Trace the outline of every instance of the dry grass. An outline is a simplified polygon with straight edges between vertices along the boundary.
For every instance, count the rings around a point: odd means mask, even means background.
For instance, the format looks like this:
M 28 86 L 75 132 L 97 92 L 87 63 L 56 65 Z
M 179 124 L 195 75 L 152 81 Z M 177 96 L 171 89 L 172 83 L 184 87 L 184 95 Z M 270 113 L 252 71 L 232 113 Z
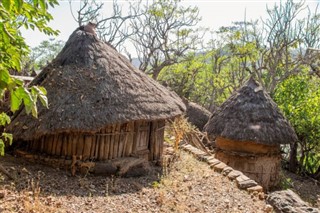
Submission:
M 53 213 L 66 212 L 59 209 L 62 204 L 58 202 L 58 203 L 53 202 L 51 197 L 46 197 L 46 198 L 41 196 L 41 188 L 39 184 L 40 180 L 28 179 L 28 186 L 24 189 L 19 192 L 13 192 L 8 189 L 3 191 L 7 191 L 6 211 L 5 211 L 0 208 L 0 212 L 4 211 L 5 212 L 10 212 L 33 213 L 42 213 L 44 212 L 49 213 Z M 12 191 L 14 187 L 14 183 L 12 183 Z
M 181 142 L 188 143 L 194 146 L 203 151 L 208 152 L 208 149 L 205 147 L 204 142 L 208 142 L 209 140 L 206 133 L 204 133 L 200 131 L 194 126 L 190 123 L 189 123 L 185 117 L 181 116 L 179 116 L 171 123 L 170 124 L 168 129 L 167 127 L 167 135 L 171 135 L 174 140 L 174 144 L 175 150 L 177 150 L 179 145 Z

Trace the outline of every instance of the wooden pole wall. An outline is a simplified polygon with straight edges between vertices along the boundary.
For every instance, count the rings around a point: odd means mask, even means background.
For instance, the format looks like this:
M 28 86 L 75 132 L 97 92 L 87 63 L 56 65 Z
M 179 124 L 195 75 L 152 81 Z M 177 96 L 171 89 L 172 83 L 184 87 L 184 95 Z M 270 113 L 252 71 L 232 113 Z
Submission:
M 163 149 L 163 144 L 164 120 L 160 121 L 155 121 L 151 122 L 145 121 L 138 121 L 121 124 L 115 124 L 101 129 L 98 133 L 94 134 L 68 133 L 53 135 L 46 135 L 36 140 L 28 142 L 27 150 L 31 150 L 38 151 L 49 155 L 60 156 L 63 158 L 70 159 L 74 156 L 80 157 L 81 156 L 83 160 L 97 160 L 102 161 L 129 156 L 138 156 L 146 155 L 149 160 L 159 160 L 161 157 Z

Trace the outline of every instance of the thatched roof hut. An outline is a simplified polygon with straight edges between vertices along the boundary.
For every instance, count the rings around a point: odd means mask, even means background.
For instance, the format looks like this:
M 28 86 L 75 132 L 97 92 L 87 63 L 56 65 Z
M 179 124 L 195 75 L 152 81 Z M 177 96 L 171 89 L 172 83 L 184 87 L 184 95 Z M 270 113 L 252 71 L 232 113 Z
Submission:
M 227 138 L 239 141 L 252 141 L 257 143 L 269 145 L 280 144 L 287 144 L 297 140 L 296 133 L 279 109 L 276 104 L 257 82 L 251 77 L 244 86 L 234 93 L 215 111 L 206 125 L 205 130 L 210 134 Z
M 134 154 L 139 144 L 144 147 L 145 151 L 149 151 L 149 160 L 158 160 L 162 153 L 157 149 L 157 153 L 150 152 L 155 142 L 152 138 L 159 129 L 163 129 L 164 121 L 169 118 L 173 118 L 185 112 L 185 105 L 175 93 L 167 89 L 140 71 L 133 67 L 131 63 L 111 46 L 97 39 L 95 35 L 77 29 L 70 37 L 65 46 L 55 59 L 32 81 L 31 85 L 40 85 L 45 87 L 48 93 L 49 109 L 39 105 L 38 112 L 38 120 L 29 115 L 22 110 L 15 115 L 10 125 L 7 129 L 12 132 L 15 140 L 22 140 L 37 144 L 30 145 L 29 149 L 53 155 L 62 155 L 66 156 L 81 155 L 91 159 L 102 160 L 125 156 L 130 156 Z M 87 151 L 83 148 L 79 151 L 75 151 L 83 139 L 85 148 L 88 144 L 96 144 Z M 113 149 L 119 153 L 112 153 L 105 148 L 110 145 L 118 147 Z M 156 143 L 160 148 L 163 141 L 160 134 Z M 51 146 L 62 146 L 54 150 L 50 147 L 45 147 L 50 143 L 55 143 Z M 67 143 L 66 147 L 62 147 Z
M 211 115 L 210 111 L 209 111 L 203 107 L 196 103 L 190 101 L 184 98 L 183 99 L 187 109 L 186 112 L 186 117 L 190 123 L 197 127 L 200 130 L 202 130 L 204 126 L 208 121 Z
M 275 184 L 278 178 L 278 172 L 280 164 L 280 144 L 287 144 L 297 140 L 297 137 L 294 130 L 282 114 L 276 104 L 257 82 L 251 77 L 242 88 L 234 93 L 217 109 L 214 112 L 204 129 L 210 135 L 214 135 L 216 139 L 217 152 L 216 157 L 230 165 L 246 173 L 259 182 L 266 188 Z

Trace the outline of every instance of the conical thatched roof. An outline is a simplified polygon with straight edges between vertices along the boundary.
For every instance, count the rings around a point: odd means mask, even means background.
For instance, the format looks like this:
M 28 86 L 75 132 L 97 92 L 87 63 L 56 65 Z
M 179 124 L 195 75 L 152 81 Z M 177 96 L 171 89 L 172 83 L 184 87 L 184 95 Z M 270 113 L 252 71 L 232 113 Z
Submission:
M 15 139 L 21 139 L 28 140 L 40 137 L 45 134 L 53 134 L 63 132 L 95 132 L 107 126 L 112 124 L 138 120 L 155 120 L 171 118 L 181 114 L 185 111 L 185 105 L 175 93 L 170 91 L 152 79 L 142 72 L 133 67 L 127 59 L 116 51 L 113 47 L 99 40 L 92 34 L 77 29 L 70 37 L 62 51 L 58 55 L 34 80 L 31 84 L 44 86 L 48 91 L 49 109 L 39 106 L 38 115 L 39 119 L 35 119 L 31 115 L 27 115 L 23 110 L 16 115 L 8 128 L 14 135 Z
M 290 143 L 297 140 L 297 137 L 293 129 L 281 113 L 275 102 L 271 98 L 255 80 L 252 77 L 245 85 L 233 94 L 222 104 L 220 108 L 214 111 L 210 119 L 203 129 L 211 135 L 218 136 L 238 141 L 251 141 L 263 144 L 269 145 Z

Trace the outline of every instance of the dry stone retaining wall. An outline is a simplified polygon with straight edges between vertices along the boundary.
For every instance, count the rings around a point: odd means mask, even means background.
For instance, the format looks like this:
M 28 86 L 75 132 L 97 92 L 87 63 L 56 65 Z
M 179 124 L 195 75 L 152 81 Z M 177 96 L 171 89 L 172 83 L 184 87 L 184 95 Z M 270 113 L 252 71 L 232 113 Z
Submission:
M 241 172 L 232 168 L 224 163 L 203 151 L 200 150 L 188 144 L 184 144 L 180 146 L 182 150 L 186 151 L 190 153 L 196 157 L 198 159 L 207 163 L 214 171 L 219 172 L 226 176 L 231 180 L 235 180 L 239 188 L 242 189 L 246 190 L 251 193 L 260 193 L 260 197 L 264 197 L 263 191 L 263 187 L 259 185 L 253 180 L 248 177 Z

